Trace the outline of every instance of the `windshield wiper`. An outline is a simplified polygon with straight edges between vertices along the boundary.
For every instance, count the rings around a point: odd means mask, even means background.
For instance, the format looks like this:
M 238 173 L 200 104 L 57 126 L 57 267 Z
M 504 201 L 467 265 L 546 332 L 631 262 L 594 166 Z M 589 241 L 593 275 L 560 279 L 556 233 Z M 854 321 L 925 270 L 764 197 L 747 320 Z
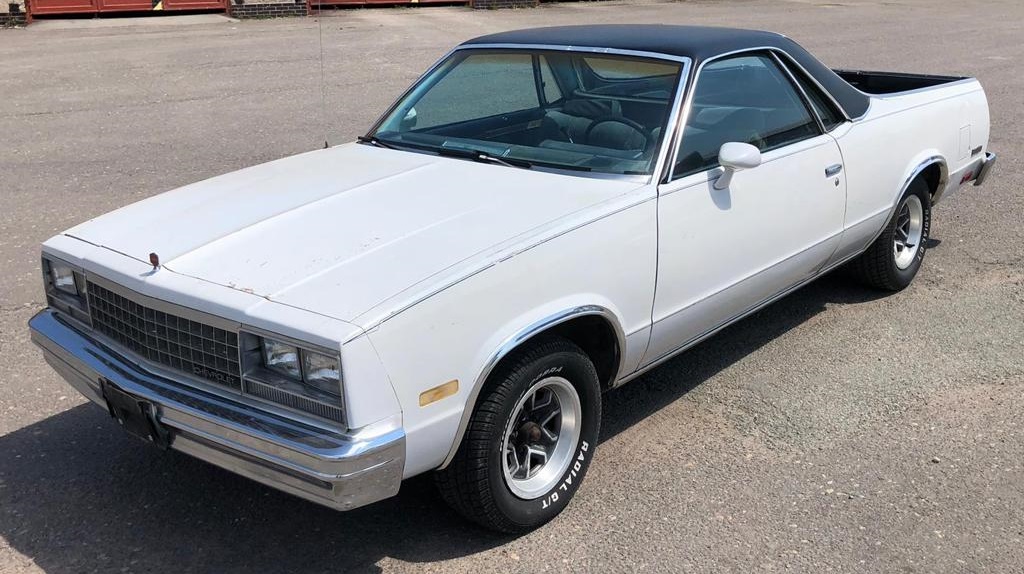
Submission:
M 588 166 L 572 164 L 563 164 L 546 162 L 544 163 L 539 163 L 538 161 L 538 165 L 542 165 L 546 167 L 565 170 L 590 172 L 594 169 Z
M 392 144 L 385 142 L 376 136 L 367 136 L 361 135 L 356 137 L 358 142 L 376 146 L 379 147 L 388 149 L 399 150 L 400 148 Z
M 438 155 L 470 159 L 480 162 L 487 162 L 512 167 L 530 169 L 534 166 L 530 161 L 508 158 L 502 158 L 494 156 L 480 150 L 465 148 L 440 147 L 435 149 Z

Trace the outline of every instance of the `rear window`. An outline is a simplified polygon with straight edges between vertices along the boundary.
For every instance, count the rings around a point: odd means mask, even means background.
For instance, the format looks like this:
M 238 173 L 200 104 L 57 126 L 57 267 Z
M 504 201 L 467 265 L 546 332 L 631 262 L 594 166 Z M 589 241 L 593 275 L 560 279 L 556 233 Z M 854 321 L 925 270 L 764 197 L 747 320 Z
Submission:
M 593 57 L 584 57 L 582 59 L 591 71 L 600 78 L 606 80 L 624 80 L 646 78 L 661 76 L 674 76 L 678 71 L 678 66 L 670 64 L 664 64 L 655 62 Z

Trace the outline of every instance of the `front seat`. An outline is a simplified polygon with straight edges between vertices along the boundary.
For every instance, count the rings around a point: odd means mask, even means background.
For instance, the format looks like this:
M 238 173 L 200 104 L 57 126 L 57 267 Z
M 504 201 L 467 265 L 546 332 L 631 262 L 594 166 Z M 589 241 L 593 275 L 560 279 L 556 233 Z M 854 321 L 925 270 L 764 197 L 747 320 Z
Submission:
M 763 151 L 767 147 L 764 139 L 765 123 L 765 115 L 761 110 L 754 108 L 740 108 L 727 115 L 709 129 L 721 135 L 723 143 L 734 142 L 747 143 L 753 145 Z
M 761 110 L 752 108 L 739 108 L 724 113 L 721 117 L 711 121 L 701 122 L 699 129 L 689 125 L 683 135 L 683 148 L 675 168 L 675 174 L 689 174 L 716 165 L 719 151 L 722 144 L 730 142 L 748 143 L 763 151 L 767 147 L 764 139 L 765 125 L 765 116 Z M 705 113 L 709 116 L 724 111 L 720 109 L 711 109 Z
M 598 124 L 589 129 L 586 140 L 588 145 L 611 149 L 634 151 L 643 151 L 647 145 L 649 139 L 642 131 L 631 125 L 615 121 L 598 120 Z
M 597 117 L 621 115 L 621 105 L 618 101 L 612 100 L 584 98 L 566 100 L 559 110 L 548 110 L 545 115 L 545 120 L 549 121 L 553 132 L 557 133 L 557 137 L 550 137 L 545 139 L 559 139 L 575 143 L 585 143 L 584 139 L 587 130 Z

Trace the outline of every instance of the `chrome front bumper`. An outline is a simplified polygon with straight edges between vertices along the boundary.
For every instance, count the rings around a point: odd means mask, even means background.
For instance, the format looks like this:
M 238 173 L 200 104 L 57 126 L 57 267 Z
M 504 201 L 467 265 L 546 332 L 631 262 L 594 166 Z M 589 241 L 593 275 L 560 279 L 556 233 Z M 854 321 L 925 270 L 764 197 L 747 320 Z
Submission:
M 32 341 L 43 349 L 45 359 L 58 373 L 87 398 L 107 409 L 100 381 L 112 383 L 131 396 L 152 405 L 157 425 L 170 431 L 170 447 L 267 485 L 335 509 L 347 510 L 395 495 L 399 489 L 404 467 L 405 435 L 397 418 L 346 432 L 332 431 L 266 412 L 230 398 L 201 390 L 144 370 L 64 319 L 52 310 L 46 308 L 29 321 Z

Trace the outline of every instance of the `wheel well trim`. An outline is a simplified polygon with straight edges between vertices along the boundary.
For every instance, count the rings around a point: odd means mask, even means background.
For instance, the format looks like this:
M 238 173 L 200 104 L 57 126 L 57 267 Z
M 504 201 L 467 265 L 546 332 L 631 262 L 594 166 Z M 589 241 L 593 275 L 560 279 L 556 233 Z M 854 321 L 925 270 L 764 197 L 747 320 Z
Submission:
M 909 187 L 911 183 L 921 175 L 927 169 L 932 166 L 938 164 L 940 171 L 940 177 L 936 189 L 932 190 L 933 194 L 938 192 L 948 180 L 948 166 L 944 157 L 940 155 L 932 155 L 920 162 L 910 171 L 901 188 L 899 193 L 894 202 L 894 206 Z
M 618 317 L 609 309 L 600 305 L 589 304 L 581 305 L 546 316 L 520 329 L 505 339 L 490 356 L 476 378 L 467 398 L 460 421 L 449 451 L 444 460 L 436 469 L 442 469 L 448 466 L 457 452 L 467 428 L 481 390 L 487 379 L 500 362 L 513 351 L 529 340 L 559 325 L 578 318 L 590 316 L 598 316 L 606 320 L 611 326 L 615 334 L 617 346 L 617 363 L 610 387 L 621 376 L 624 362 L 626 338 Z
M 870 240 L 866 244 L 865 250 L 874 243 L 882 233 L 893 216 L 899 204 L 900 199 L 905 193 L 911 184 L 927 169 L 934 165 L 938 165 L 940 170 L 940 178 L 935 190 L 931 190 L 933 196 L 941 190 L 945 185 L 948 179 L 948 165 L 945 159 L 942 155 L 935 154 L 927 157 L 919 162 L 908 172 L 909 174 L 904 181 L 893 201 L 884 220 L 882 225 Z

